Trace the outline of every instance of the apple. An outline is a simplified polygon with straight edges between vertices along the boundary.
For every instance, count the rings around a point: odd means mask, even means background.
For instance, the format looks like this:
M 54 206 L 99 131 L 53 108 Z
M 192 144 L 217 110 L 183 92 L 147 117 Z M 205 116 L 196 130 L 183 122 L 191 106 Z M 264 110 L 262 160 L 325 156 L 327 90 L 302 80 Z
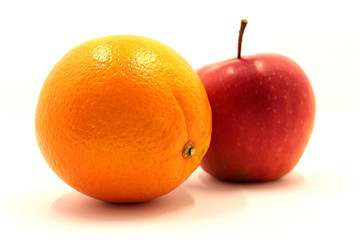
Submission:
M 315 99 L 313 90 L 310 82 L 303 70 L 292 60 L 287 57 L 277 54 L 260 54 L 241 57 L 241 46 L 244 30 L 248 21 L 242 20 L 239 36 L 237 58 L 231 59 L 201 67 L 197 72 L 207 92 L 212 110 L 213 127 L 210 147 L 201 164 L 202 169 L 217 178 L 230 181 L 268 181 L 278 179 L 290 172 L 298 162 L 305 150 L 313 129 L 315 117 Z

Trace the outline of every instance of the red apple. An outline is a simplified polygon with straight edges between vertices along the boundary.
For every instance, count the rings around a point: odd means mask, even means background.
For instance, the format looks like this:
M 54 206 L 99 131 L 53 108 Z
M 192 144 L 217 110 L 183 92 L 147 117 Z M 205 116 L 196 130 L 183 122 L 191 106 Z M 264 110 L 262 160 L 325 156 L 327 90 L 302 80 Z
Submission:
M 239 35 L 238 58 L 231 59 L 202 67 L 197 72 L 206 89 L 212 109 L 213 128 L 210 147 L 201 164 L 204 170 L 215 177 L 225 180 L 236 181 L 266 181 L 278 179 L 291 171 L 295 166 L 303 154 L 312 132 L 315 116 L 315 98 L 311 84 L 304 72 L 295 62 L 284 56 L 276 54 L 261 54 L 244 57 L 241 56 L 241 47 L 242 37 L 247 21 L 243 20 Z

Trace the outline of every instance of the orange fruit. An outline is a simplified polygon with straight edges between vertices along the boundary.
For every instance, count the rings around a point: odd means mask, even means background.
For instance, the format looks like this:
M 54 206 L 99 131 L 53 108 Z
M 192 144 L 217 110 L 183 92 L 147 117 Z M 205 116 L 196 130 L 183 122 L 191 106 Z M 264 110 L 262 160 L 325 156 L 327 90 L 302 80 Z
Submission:
M 40 150 L 51 169 L 64 181 L 76 190 L 94 198 L 110 202 L 140 202 L 150 200 L 168 193 L 184 182 L 199 165 L 209 146 L 211 134 L 211 110 L 205 90 L 196 73 L 185 59 L 172 49 L 162 43 L 145 37 L 130 35 L 114 35 L 91 40 L 81 44 L 71 50 L 56 64 L 47 77 L 39 95 L 35 116 L 35 124 L 36 136 Z

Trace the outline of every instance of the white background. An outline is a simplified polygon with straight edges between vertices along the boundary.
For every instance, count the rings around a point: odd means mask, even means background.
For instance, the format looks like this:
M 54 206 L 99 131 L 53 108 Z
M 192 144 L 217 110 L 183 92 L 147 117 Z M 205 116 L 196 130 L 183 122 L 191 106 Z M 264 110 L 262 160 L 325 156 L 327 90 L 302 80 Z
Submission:
M 325 238 L 360 239 L 360 234 L 358 230 L 360 179 L 357 172 L 359 166 L 360 79 L 359 66 L 360 19 L 356 1 L 347 0 L 339 1 L 250 1 L 194 1 L 34 1 L 1 1 L 0 6 L 0 160 L 0 234 L 16 239 L 32 236 L 42 239 L 181 239 L 203 239 L 231 238 L 258 239 L 267 237 L 310 239 L 317 237 Z M 54 64 L 71 48 L 84 41 L 97 37 L 115 34 L 138 34 L 158 40 L 168 45 L 184 56 L 195 69 L 207 64 L 235 57 L 238 31 L 241 18 L 247 18 L 249 22 L 243 39 L 243 55 L 270 52 L 280 53 L 294 59 L 304 70 L 313 84 L 317 103 L 317 117 L 313 135 L 303 157 L 294 171 L 279 181 L 261 184 L 232 184 L 216 181 L 199 168 L 186 183 L 168 195 L 145 204 L 127 205 L 109 205 L 87 198 L 68 187 L 51 172 L 39 152 L 34 135 L 33 117 L 38 95 L 43 82 Z

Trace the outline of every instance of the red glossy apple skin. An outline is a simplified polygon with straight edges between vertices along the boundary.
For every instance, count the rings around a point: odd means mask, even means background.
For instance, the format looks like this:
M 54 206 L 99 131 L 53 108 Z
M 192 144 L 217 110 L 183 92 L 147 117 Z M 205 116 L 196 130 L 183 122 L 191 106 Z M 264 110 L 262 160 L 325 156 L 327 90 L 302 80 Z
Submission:
M 202 67 L 197 72 L 206 89 L 212 109 L 213 128 L 210 147 L 202 162 L 201 167 L 207 172 L 215 177 L 225 180 L 234 181 L 266 181 L 278 179 L 291 171 L 295 166 L 303 154 L 312 132 L 315 118 L 315 98 L 311 84 L 304 72 L 295 62 L 285 56 L 274 54 L 260 54 L 236 59 L 232 59 Z

